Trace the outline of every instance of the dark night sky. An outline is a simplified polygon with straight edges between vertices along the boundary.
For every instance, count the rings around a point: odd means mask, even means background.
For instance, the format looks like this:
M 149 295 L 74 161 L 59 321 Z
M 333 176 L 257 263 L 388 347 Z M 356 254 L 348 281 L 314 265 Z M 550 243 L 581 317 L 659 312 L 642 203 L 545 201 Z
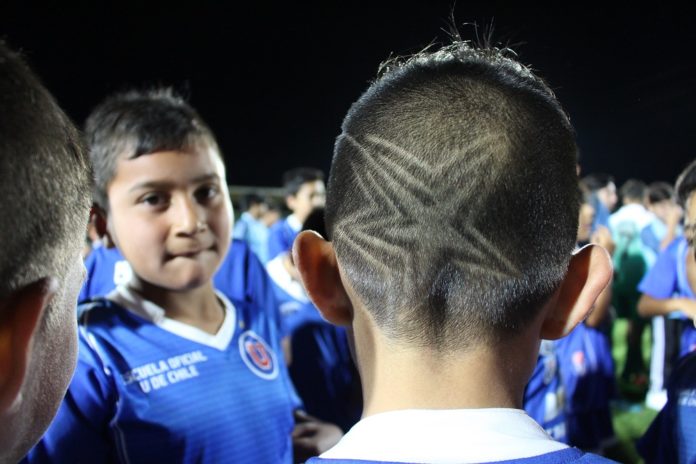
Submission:
M 228 163 L 229 183 L 247 185 L 278 185 L 283 170 L 300 165 L 312 165 L 328 171 L 333 142 L 347 108 L 366 87 L 382 60 L 392 54 L 413 53 L 432 41 L 445 42 L 452 2 L 329 2 L 299 5 L 264 2 L 237 5 L 232 2 L 197 1 L 178 5 L 148 2 L 147 6 L 127 3 L 39 6 L 23 3 L 0 5 L 0 33 L 13 47 L 23 49 L 33 67 L 69 114 L 80 124 L 94 105 L 110 92 L 156 84 L 172 85 L 185 93 L 216 133 Z M 549 82 L 568 111 L 577 130 L 584 172 L 607 171 L 620 181 L 630 177 L 671 181 L 696 153 L 696 59 L 696 30 L 687 7 L 656 6 L 651 9 L 559 5 L 547 8 L 489 2 L 477 4 L 460 0 L 455 7 L 456 23 L 495 24 L 495 38 L 514 45 L 522 61 L 533 65 Z M 461 26 L 462 38 L 474 38 L 474 27 Z

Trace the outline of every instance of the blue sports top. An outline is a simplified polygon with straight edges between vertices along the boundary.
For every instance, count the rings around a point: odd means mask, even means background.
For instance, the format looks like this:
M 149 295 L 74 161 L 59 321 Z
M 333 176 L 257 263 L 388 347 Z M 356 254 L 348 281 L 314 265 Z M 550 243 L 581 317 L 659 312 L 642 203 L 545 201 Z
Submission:
M 689 250 L 685 236 L 679 236 L 669 246 L 660 253 L 653 267 L 649 270 L 640 283 L 638 288 L 640 292 L 644 293 L 656 299 L 663 299 L 676 297 L 696 299 L 695 295 L 689 284 L 686 269 L 686 257 Z M 682 334 L 680 356 L 696 350 L 696 329 L 692 321 L 679 313 L 674 313 L 668 317 L 685 319 L 684 330 Z
M 553 342 L 544 339 L 541 344 L 536 366 L 524 392 L 524 409 L 551 437 L 560 442 L 567 443 L 566 419 L 563 388 L 560 377 L 558 356 Z
M 89 304 L 81 315 L 79 357 L 77 371 L 56 418 L 43 438 L 29 454 L 27 462 L 105 462 L 288 463 L 292 461 L 291 432 L 294 424 L 292 414 L 298 403 L 291 386 L 279 342 L 277 315 L 242 301 L 231 303 L 219 294 L 226 307 L 225 321 L 217 334 L 211 335 L 177 321 L 166 318 L 162 309 L 121 287 L 107 300 L 101 299 Z
M 648 464 L 659 463 L 668 463 L 691 464 L 696 463 L 696 353 L 691 353 L 680 361 L 672 375 L 668 387 L 668 399 L 667 403 L 638 444 L 638 450 Z
M 298 234 L 301 227 L 293 227 L 288 217 L 275 223 L 269 230 L 267 253 L 269 261 L 282 253 L 291 250 L 294 240 Z

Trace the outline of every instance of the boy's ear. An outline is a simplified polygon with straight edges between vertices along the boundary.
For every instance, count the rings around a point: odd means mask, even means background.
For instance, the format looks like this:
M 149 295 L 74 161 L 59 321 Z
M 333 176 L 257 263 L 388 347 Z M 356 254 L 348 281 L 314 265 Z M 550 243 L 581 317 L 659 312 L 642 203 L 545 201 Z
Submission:
M 0 301 L 0 416 L 9 410 L 18 399 L 22 385 L 26 376 L 31 353 L 33 337 L 37 332 L 41 323 L 44 310 L 57 290 L 58 284 L 55 278 L 45 277 L 23 287 L 11 293 L 7 297 Z
M 295 240 L 293 248 L 293 259 L 303 284 L 310 298 L 325 319 L 335 325 L 346 326 L 352 324 L 353 310 L 351 302 L 341 279 L 334 249 L 331 243 L 325 240 L 318 234 L 312 231 L 304 231 L 299 234 Z
M 541 338 L 552 340 L 560 338 L 566 335 L 589 315 L 597 298 L 610 282 L 613 274 L 613 268 L 610 256 L 602 247 L 590 244 L 584 247 L 573 255 L 570 262 L 567 274 L 560 287 L 554 307 L 549 308 L 541 328 Z
M 90 221 L 93 221 L 96 230 L 98 234 L 102 241 L 103 246 L 107 248 L 111 248 L 115 247 L 114 241 L 112 239 L 108 230 L 107 219 L 107 213 L 100 207 L 95 204 L 92 208 L 90 214 Z

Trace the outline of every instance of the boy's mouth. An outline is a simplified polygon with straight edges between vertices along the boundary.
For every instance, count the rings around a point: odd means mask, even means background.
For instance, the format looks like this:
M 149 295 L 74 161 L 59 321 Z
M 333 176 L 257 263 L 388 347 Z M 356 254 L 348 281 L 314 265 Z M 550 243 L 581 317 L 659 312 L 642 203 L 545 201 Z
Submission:
M 197 247 L 189 249 L 182 250 L 178 250 L 174 252 L 168 252 L 165 259 L 169 260 L 177 258 L 194 258 L 203 253 L 209 251 L 215 251 L 215 245 L 211 245 L 210 247 Z

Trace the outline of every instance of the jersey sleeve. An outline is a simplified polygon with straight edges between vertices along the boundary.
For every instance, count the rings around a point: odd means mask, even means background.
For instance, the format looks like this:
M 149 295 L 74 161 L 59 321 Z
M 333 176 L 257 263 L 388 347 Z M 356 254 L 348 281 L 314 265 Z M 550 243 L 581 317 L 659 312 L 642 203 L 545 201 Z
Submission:
M 233 239 L 246 240 L 248 231 L 248 223 L 240 220 L 235 223 L 233 231 Z
M 64 399 L 55 418 L 44 435 L 22 462 L 29 463 L 56 463 L 107 462 L 113 454 L 112 442 L 110 438 L 109 423 L 114 413 L 116 400 L 110 373 L 103 365 L 87 335 L 81 329 L 80 336 L 78 362 L 75 373 Z
M 269 261 L 289 249 L 284 232 L 285 220 L 279 221 L 270 228 L 268 238 L 268 245 L 267 247 L 268 253 L 267 257 Z
M 639 284 L 638 289 L 640 292 L 648 295 L 656 299 L 662 299 L 671 298 L 677 289 L 677 249 L 678 241 L 674 241 L 664 250 L 659 254 L 657 260 L 652 268 L 648 271 Z

